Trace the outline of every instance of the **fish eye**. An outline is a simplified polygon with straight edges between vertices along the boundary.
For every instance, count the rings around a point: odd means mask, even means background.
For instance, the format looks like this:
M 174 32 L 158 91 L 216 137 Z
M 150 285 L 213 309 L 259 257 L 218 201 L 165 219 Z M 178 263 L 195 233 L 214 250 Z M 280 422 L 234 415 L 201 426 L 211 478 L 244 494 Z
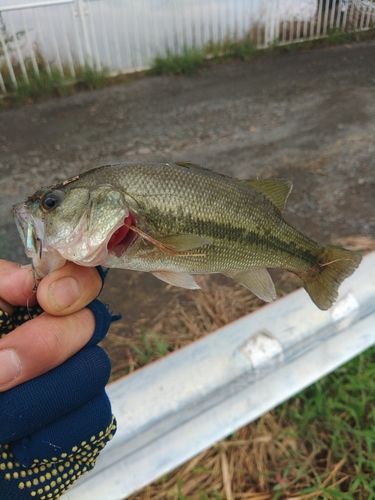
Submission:
M 58 207 L 63 200 L 64 196 L 63 192 L 58 190 L 54 190 L 44 195 L 41 201 L 42 208 L 47 211 L 53 210 L 54 209 Z

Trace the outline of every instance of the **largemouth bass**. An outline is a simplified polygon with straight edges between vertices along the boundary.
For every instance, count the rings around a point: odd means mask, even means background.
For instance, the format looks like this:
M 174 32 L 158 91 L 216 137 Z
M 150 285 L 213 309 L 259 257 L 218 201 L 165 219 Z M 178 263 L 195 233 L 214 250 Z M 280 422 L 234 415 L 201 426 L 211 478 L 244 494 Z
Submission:
M 291 181 L 271 179 L 245 181 L 229 177 L 188 162 L 174 163 L 127 163 L 95 168 L 45 189 L 39 190 L 25 201 L 14 206 L 14 216 L 27 254 L 33 261 L 34 269 L 40 277 L 62 266 L 67 259 L 83 266 L 102 266 L 149 272 L 167 283 L 191 289 L 199 288 L 193 274 L 222 273 L 246 287 L 263 300 L 270 302 L 276 298 L 275 287 L 266 268 L 283 268 L 299 276 L 314 303 L 322 310 L 329 309 L 337 297 L 338 288 L 342 281 L 353 273 L 362 258 L 355 253 L 333 246 L 318 244 L 290 226 L 280 215 L 292 187 Z

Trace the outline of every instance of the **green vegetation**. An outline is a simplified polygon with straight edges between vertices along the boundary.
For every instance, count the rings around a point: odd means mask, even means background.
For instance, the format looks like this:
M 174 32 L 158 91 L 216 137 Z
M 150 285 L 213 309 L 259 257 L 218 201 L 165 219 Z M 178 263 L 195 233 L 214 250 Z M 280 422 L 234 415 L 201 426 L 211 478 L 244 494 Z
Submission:
M 227 41 L 221 44 L 209 44 L 203 49 L 184 48 L 183 53 L 175 53 L 171 52 L 165 57 L 157 56 L 154 60 L 151 68 L 147 73 L 152 75 L 155 74 L 173 74 L 178 75 L 195 73 L 200 69 L 208 64 L 210 60 L 227 59 L 236 59 L 247 60 L 257 52 L 256 45 L 250 38 L 246 38 L 240 41 L 232 42 Z
M 109 72 L 107 68 L 99 70 L 89 65 L 85 65 L 84 67 L 80 67 L 76 68 L 76 80 L 74 84 L 76 90 L 80 85 L 83 90 L 92 90 L 100 88 L 105 86 L 106 82 L 109 77 Z
M 12 83 L 9 74 L 4 77 L 6 88 L 11 88 L 12 90 L 9 95 L 9 100 L 14 104 L 38 99 L 45 96 L 61 96 L 67 94 L 68 90 L 68 85 L 64 80 L 59 71 L 54 67 L 49 75 L 44 68 L 41 68 L 38 76 L 33 69 L 28 74 L 29 82 L 26 82 L 22 77 L 18 79 L 17 77 L 18 83 L 16 88 Z M 16 67 L 16 75 L 20 74 L 20 69 Z
M 63 76 L 57 68 L 52 68 L 49 74 L 41 61 L 38 65 L 39 74 L 32 68 L 27 68 L 28 82 L 25 80 L 20 65 L 13 66 L 17 81 L 17 87 L 13 83 L 10 75 L 6 68 L 2 71 L 5 87 L 11 91 L 3 97 L 3 105 L 11 104 L 15 105 L 29 102 L 33 102 L 48 97 L 59 97 L 71 94 L 79 90 L 90 90 L 100 88 L 106 84 L 108 70 L 103 70 L 99 71 L 87 65 L 83 67 L 79 67 L 75 68 L 76 76 L 75 78 Z M 68 68 L 64 68 L 64 73 L 69 74 Z
M 351 31 L 343 32 L 339 29 L 336 28 L 328 31 L 326 36 L 324 37 L 293 43 L 272 47 L 272 50 L 278 52 L 295 52 L 301 50 L 308 50 L 345 44 L 353 43 L 363 41 L 375 39 L 375 27 L 364 31 Z
M 284 432 L 289 432 L 297 444 L 296 449 L 292 450 L 282 470 L 283 484 L 275 484 L 272 491 L 279 492 L 273 499 L 282 498 L 285 491 L 291 489 L 302 495 L 320 492 L 320 498 L 365 499 L 375 499 L 375 412 L 374 408 L 375 392 L 375 346 L 282 405 L 275 412 L 277 418 L 282 419 L 286 426 Z
M 3 61 L 1 69 L 1 73 L 7 93 L 1 96 L 0 106 L 15 105 L 32 102 L 49 97 L 58 97 L 70 94 L 80 90 L 90 90 L 99 88 L 107 84 L 108 80 L 108 73 L 107 69 L 98 70 L 95 65 L 85 64 L 84 66 L 76 65 L 74 69 L 75 77 L 71 75 L 72 71 L 66 64 L 60 72 L 58 68 L 54 67 L 47 70 L 45 63 L 41 54 L 37 49 L 36 58 L 34 65 L 29 58 L 23 61 L 23 68 L 13 57 L 12 66 L 17 85 L 15 85 L 6 63 Z M 0 31 L 2 32 L 4 43 L 11 55 L 12 49 L 11 45 L 15 40 L 22 41 L 25 36 L 25 31 L 19 31 L 14 35 L 9 34 L 1 13 L 0 14 Z M 0 44 L 0 55 L 3 55 L 5 47 Z M 27 74 L 27 79 L 25 76 L 25 69 Z
M 256 45 L 249 37 L 238 42 L 225 42 L 221 44 L 208 44 L 206 48 L 201 49 L 185 48 L 181 54 L 171 52 L 165 57 L 157 56 L 154 60 L 150 69 L 146 72 L 151 75 L 170 74 L 180 75 L 183 74 L 193 74 L 203 67 L 208 65 L 212 60 L 235 59 L 247 60 L 257 52 Z
M 134 362 L 137 367 L 141 367 L 152 362 L 153 361 L 164 356 L 173 350 L 173 346 L 167 342 L 165 338 L 157 336 L 154 332 L 144 329 L 142 333 L 141 345 L 136 345 L 130 342 L 130 349 L 134 358 Z
M 158 56 L 155 58 L 151 68 L 148 73 L 152 75 L 157 74 L 174 74 L 178 75 L 185 74 L 191 74 L 196 72 L 205 65 L 205 57 L 203 51 L 185 48 L 181 54 L 169 53 L 166 57 Z
M 254 57 L 307 50 L 335 45 L 367 40 L 375 38 L 375 28 L 364 31 L 353 31 L 343 32 L 338 29 L 335 29 L 328 32 L 327 36 L 300 42 L 296 42 L 279 45 L 277 41 L 270 47 L 265 49 L 258 49 L 255 42 L 250 36 L 239 41 L 227 41 L 220 44 L 208 44 L 204 49 L 184 49 L 183 54 L 170 53 L 165 57 L 158 56 L 154 60 L 151 69 L 146 73 L 151 74 L 173 74 L 178 75 L 195 73 L 200 69 L 214 63 L 231 60 L 248 60 Z

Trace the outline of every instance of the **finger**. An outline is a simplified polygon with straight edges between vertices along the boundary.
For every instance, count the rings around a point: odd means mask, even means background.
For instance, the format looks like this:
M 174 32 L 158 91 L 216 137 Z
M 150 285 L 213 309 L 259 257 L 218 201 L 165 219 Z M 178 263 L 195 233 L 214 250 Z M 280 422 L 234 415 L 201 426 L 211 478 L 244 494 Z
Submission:
M 70 315 L 58 317 L 45 313 L 17 328 L 0 340 L 0 393 L 44 373 L 59 365 L 78 351 L 90 340 L 95 329 L 95 317 L 92 311 L 86 308 Z
M 12 315 L 14 311 L 14 307 L 12 306 L 8 303 L 0 298 L 0 309 L 1 309 L 7 313 L 10 317 Z
M 96 269 L 79 266 L 71 262 L 67 262 L 63 267 L 55 271 L 43 278 L 38 287 L 37 292 L 37 299 L 42 308 L 50 314 L 58 316 L 63 316 L 71 314 L 83 308 L 98 296 L 102 285 L 101 279 Z
M 33 290 L 33 280 L 31 266 L 21 266 L 16 263 L 3 260 L 0 259 L 0 272 L 1 286 L 0 291 L 1 307 L 5 305 L 5 311 L 11 314 L 13 312 L 11 306 L 30 305 L 34 305 L 36 302 L 36 296 Z

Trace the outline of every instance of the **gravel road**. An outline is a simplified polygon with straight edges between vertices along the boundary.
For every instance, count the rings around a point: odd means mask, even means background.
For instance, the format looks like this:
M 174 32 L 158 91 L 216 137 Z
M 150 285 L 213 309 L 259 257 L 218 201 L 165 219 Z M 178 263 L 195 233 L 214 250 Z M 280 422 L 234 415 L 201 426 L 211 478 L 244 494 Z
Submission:
M 286 207 L 285 218 L 303 232 L 319 241 L 330 242 L 332 238 L 351 235 L 375 236 L 375 41 L 318 50 L 263 57 L 247 62 L 234 62 L 212 66 L 193 76 L 175 77 L 149 77 L 130 83 L 0 112 L 0 254 L 2 258 L 25 262 L 21 245 L 10 212 L 11 205 L 22 200 L 40 187 L 71 176 L 98 165 L 127 161 L 190 160 L 225 173 L 244 178 L 265 177 L 281 177 L 293 180 L 294 188 Z M 162 290 L 166 287 L 151 276 L 138 275 L 125 271 L 111 272 L 112 291 L 125 302 L 130 293 L 141 300 L 149 295 L 151 290 Z M 110 291 L 107 300 L 116 300 Z

